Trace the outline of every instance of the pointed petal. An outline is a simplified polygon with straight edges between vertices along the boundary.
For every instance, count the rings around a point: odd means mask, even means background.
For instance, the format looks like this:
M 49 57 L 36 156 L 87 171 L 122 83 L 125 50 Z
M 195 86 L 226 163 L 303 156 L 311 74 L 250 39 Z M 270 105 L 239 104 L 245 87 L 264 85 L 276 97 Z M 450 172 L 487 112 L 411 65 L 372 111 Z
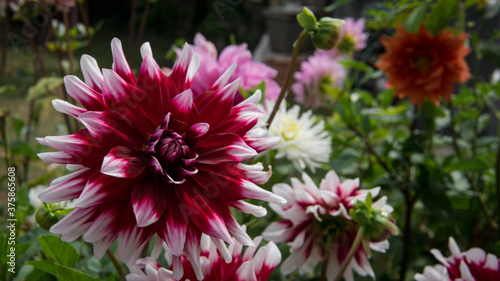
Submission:
M 154 117 L 152 113 L 153 108 L 148 96 L 148 95 L 138 88 L 129 84 L 125 81 L 115 72 L 108 69 L 103 70 L 104 81 L 103 92 L 102 96 L 107 108 L 118 112 L 122 114 L 146 137 L 154 131 L 155 126 L 153 122 Z
M 267 214 L 267 210 L 263 207 L 261 206 L 257 206 L 241 200 L 240 201 L 236 201 L 231 203 L 232 206 L 241 211 L 248 214 L 251 214 L 256 217 L 262 217 L 266 215 Z
M 151 114 L 154 118 L 153 119 L 156 126 L 161 123 L 162 120 L 169 111 L 170 102 L 173 97 L 178 93 L 176 87 L 171 79 L 165 76 L 156 62 L 151 55 L 146 55 L 141 65 L 140 73 L 137 87 L 147 94 L 153 108 Z
M 172 129 L 178 132 L 185 132 L 194 122 L 196 118 L 196 108 L 193 102 L 193 95 L 191 90 L 187 89 L 173 98 L 170 111 L 172 115 L 169 126 L 173 126 Z
M 72 97 L 86 108 L 86 109 L 94 111 L 101 111 L 106 109 L 103 102 L 101 94 L 97 92 L 88 85 L 86 84 L 77 77 L 73 75 L 68 75 L 64 77 L 64 81 L 67 92 Z
M 85 83 L 98 92 L 102 92 L 102 88 L 103 78 L 102 74 L 96 60 L 92 57 L 88 55 L 84 54 L 81 58 L 80 64 L 85 81 Z
M 50 228 L 50 232 L 60 234 L 70 233 L 71 232 L 89 224 L 93 219 L 95 215 L 95 208 L 88 208 L 84 209 L 76 207 L 67 215 L 57 223 Z M 87 229 L 85 228 L 82 233 Z
M 215 92 L 210 92 L 208 91 L 201 94 L 194 99 L 194 102 L 198 111 L 198 115 L 197 122 L 204 122 L 209 123 L 211 127 L 215 127 L 219 124 L 226 120 L 233 106 L 234 97 L 238 90 L 240 80 L 239 78 Z M 217 112 L 214 112 L 213 108 L 217 108 Z
M 87 112 L 80 115 L 78 119 L 81 121 L 91 134 L 101 146 L 111 148 L 120 145 L 139 148 L 142 149 L 142 145 L 146 143 L 146 140 L 128 120 L 125 116 L 113 111 L 105 111 L 103 112 Z
M 110 150 L 110 151 L 104 158 L 102 164 L 101 173 L 111 176 L 121 178 L 134 178 L 138 176 L 143 172 L 146 167 L 146 162 L 144 156 L 142 152 L 130 149 L 124 146 L 118 146 Z
M 200 259 L 200 245 L 201 233 L 193 227 L 190 227 L 187 233 L 186 244 L 184 252 L 185 252 L 186 256 L 190 262 L 192 266 L 198 280 L 203 280 L 203 275 L 201 270 Z
M 239 281 L 256 281 L 258 280 L 256 276 L 254 268 L 254 264 L 252 260 L 249 260 L 244 262 L 240 265 L 236 271 L 236 280 Z M 261 279 L 264 280 L 266 279 Z
M 231 213 L 228 207 L 222 209 L 223 213 L 223 218 L 225 222 L 229 232 L 235 239 L 236 241 L 245 246 L 254 246 L 252 239 L 249 236 L 246 232 L 246 230 L 241 227 L 235 219 Z
M 229 81 L 235 70 L 237 66 L 236 63 L 232 63 L 230 67 L 226 69 L 226 70 L 214 83 L 211 88 L 211 90 L 217 90 L 225 86 Z
M 195 183 L 191 183 L 189 187 L 186 181 L 185 186 L 182 190 L 178 189 L 176 191 L 186 206 L 181 206 L 186 210 L 182 210 L 188 215 L 189 220 L 197 226 L 202 232 L 207 234 L 207 235 L 222 239 L 228 243 L 232 244 L 232 240 L 224 221 L 221 215 L 221 211 L 217 207 L 219 205 L 212 201 L 198 191 Z
M 166 204 L 161 184 L 155 179 L 150 180 L 144 180 L 137 183 L 132 192 L 131 196 L 131 200 L 138 227 L 144 227 L 155 223 L 162 215 L 166 208 Z
M 185 248 L 186 239 L 187 223 L 187 218 L 186 214 L 181 212 L 180 204 L 180 200 L 174 192 L 169 192 L 165 197 L 168 201 L 166 205 L 165 214 L 163 218 L 164 224 L 159 232 L 159 236 L 163 238 L 174 255 L 180 256 Z
M 186 43 L 183 48 L 181 55 L 174 66 L 172 73 L 170 77 L 173 81 L 178 91 L 183 91 L 187 89 L 186 85 L 186 79 L 188 71 L 188 68 L 191 62 L 192 56 L 192 48 Z
M 83 109 L 74 105 L 68 102 L 59 99 L 55 99 L 51 102 L 55 110 L 61 113 L 65 114 L 70 115 L 76 118 L 81 114 L 87 111 L 86 109 Z
M 67 200 L 71 200 L 76 198 L 80 195 L 84 188 L 88 180 L 94 172 L 93 170 L 86 168 L 77 171 L 72 173 L 68 175 L 60 177 L 52 182 L 50 187 L 40 192 L 38 196 L 41 201 L 48 203 L 54 203 Z
M 142 59 L 144 59 L 146 56 L 147 55 L 153 56 L 151 47 L 149 42 L 144 42 L 140 48 L 140 51 Z
M 253 261 L 256 275 L 259 276 L 260 280 L 268 280 L 269 277 L 272 271 L 278 266 L 281 261 L 281 254 L 279 248 L 273 242 L 269 242 L 266 246 L 260 248 L 254 257 Z
M 135 217 L 133 211 L 131 207 L 129 207 L 123 213 L 121 221 L 119 227 L 120 227 L 118 237 L 118 250 L 120 259 L 124 262 L 128 262 L 135 255 L 137 251 L 141 251 L 144 246 L 145 242 L 149 240 L 153 232 L 151 226 L 145 227 L 137 227 L 134 217 Z
M 117 38 L 113 38 L 111 45 L 113 57 L 113 70 L 124 80 L 128 83 L 132 85 L 136 85 L 137 80 L 130 68 L 123 52 L 121 41 Z
M 113 204 L 114 205 L 106 205 L 100 212 L 95 219 L 84 236 L 84 241 L 89 242 L 95 242 L 104 238 L 108 236 L 112 237 L 118 233 L 119 223 L 121 219 L 121 215 L 125 212 L 121 206 Z
M 85 208 L 97 205 L 108 201 L 116 202 L 123 200 L 130 199 L 130 190 L 135 183 L 133 180 L 123 179 L 113 177 L 99 173 L 94 173 L 89 179 L 83 191 L 75 204 L 78 207 Z
M 77 164 L 78 162 L 72 157 L 68 154 L 64 152 L 44 152 L 46 153 L 41 153 L 37 154 L 39 158 L 43 161 L 47 163 L 66 164 Z

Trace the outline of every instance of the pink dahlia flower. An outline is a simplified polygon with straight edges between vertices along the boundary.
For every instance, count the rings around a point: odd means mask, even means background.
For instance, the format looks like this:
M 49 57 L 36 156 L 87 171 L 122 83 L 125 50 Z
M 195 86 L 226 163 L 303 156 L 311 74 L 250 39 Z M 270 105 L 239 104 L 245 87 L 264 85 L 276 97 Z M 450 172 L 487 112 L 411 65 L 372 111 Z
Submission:
M 236 241 L 226 249 L 220 250 L 220 245 L 212 240 L 206 235 L 202 235 L 201 242 L 201 246 L 196 249 L 201 252 L 201 256 L 192 257 L 198 261 L 199 266 L 194 268 L 190 266 L 190 256 L 182 256 L 182 263 L 178 264 L 173 264 L 173 269 L 178 265 L 179 270 L 175 271 L 161 267 L 156 260 L 156 256 L 138 260 L 136 264 L 130 267 L 131 274 L 127 275 L 127 281 L 170 281 L 179 280 L 175 273 L 185 271 L 181 280 L 199 280 L 222 281 L 267 281 L 274 268 L 281 262 L 281 254 L 277 246 L 272 241 L 255 252 L 263 237 L 256 237 L 253 241 L 254 245 L 247 248 L 242 255 L 243 245 Z M 168 247 L 164 246 L 166 252 L 165 257 L 168 262 L 172 264 L 172 256 Z
M 316 52 L 329 54 L 333 57 L 335 57 L 339 54 L 344 55 L 351 55 L 354 51 L 358 51 L 363 50 L 366 46 L 366 42 L 368 37 L 365 31 L 365 19 L 363 18 L 356 20 L 352 18 L 345 18 L 345 24 L 341 26 L 341 30 L 338 41 L 333 49 L 325 51 L 319 50 Z
M 234 106 L 233 101 L 239 86 L 239 78 L 228 84 L 233 68 L 231 68 L 216 80 L 207 91 L 194 98 L 190 86 L 199 64 L 197 56 L 192 54 L 191 47 L 186 44 L 179 60 L 170 76 L 165 76 L 153 58 L 149 44 L 145 44 L 141 49 L 143 60 L 138 79 L 134 76 L 124 56 L 120 41 L 115 38 L 111 44 L 113 55 L 113 69 L 103 69 L 102 73 L 93 57 L 83 55 L 81 62 L 85 83 L 75 76 L 66 76 L 64 80 L 69 95 L 82 104 L 82 108 L 61 100 L 54 100 L 53 104 L 56 110 L 76 118 L 85 128 L 72 135 L 42 137 L 38 142 L 61 151 L 38 154 L 41 159 L 49 163 L 67 164 L 74 172 L 53 181 L 50 187 L 39 195 L 40 200 L 48 203 L 76 199 L 76 208 L 58 223 L 51 227 L 51 232 L 62 234 L 62 240 L 71 241 L 85 233 L 83 240 L 94 243 L 95 258 L 100 258 L 117 237 L 120 257 L 123 262 L 134 261 L 154 234 L 164 240 L 172 251 L 174 261 L 180 262 L 182 253 L 193 256 L 198 254 L 193 245 L 197 245 L 203 232 L 219 243 L 233 243 L 232 237 L 244 245 L 251 245 L 252 241 L 231 214 L 230 207 L 261 216 L 265 214 L 265 209 L 242 201 L 250 198 L 259 199 L 280 204 L 285 200 L 255 185 L 265 183 L 270 175 L 261 164 L 249 165 L 241 163 L 274 146 L 279 139 L 266 137 L 266 129 L 253 127 L 264 113 L 255 103 L 260 100 L 260 92 Z
M 290 87 L 295 94 L 295 100 L 309 108 L 315 108 L 323 104 L 324 105 L 329 95 L 329 89 L 341 86 L 345 79 L 345 70 L 336 57 L 332 57 L 324 52 L 318 52 L 309 57 L 307 61 L 302 62 L 300 68 L 300 72 L 295 72 L 294 77 L 296 82 Z
M 371 193 L 374 198 L 380 191 L 379 187 L 368 190 L 359 190 L 359 179 L 348 179 L 342 182 L 333 170 L 328 172 L 318 188 L 307 174 L 303 173 L 304 184 L 295 178 L 291 179 L 292 186 L 283 183 L 274 185 L 273 191 L 287 199 L 287 203 L 281 207 L 270 203 L 271 208 L 285 220 L 271 223 L 264 231 L 263 237 L 268 240 L 276 242 L 289 242 L 291 254 L 281 265 L 282 274 L 289 274 L 298 269 L 300 274 L 306 273 L 313 269 L 319 262 L 326 262 L 328 280 L 332 281 L 342 265 L 355 239 L 358 225 L 349 215 L 349 211 L 357 200 L 365 201 L 367 194 Z M 370 275 L 374 278 L 374 273 L 368 260 L 370 253 L 370 248 L 377 251 L 384 252 L 390 246 L 386 238 L 382 241 L 369 242 L 369 247 L 360 246 L 351 261 L 344 274 L 345 280 L 353 281 L 353 270 L 362 276 Z M 373 208 L 380 208 L 383 212 L 392 213 L 392 207 L 386 204 L 386 196 L 372 204 Z
M 454 280 L 461 281 L 485 281 L 500 280 L 500 260 L 494 254 L 488 254 L 483 250 L 479 248 L 472 248 L 465 252 L 461 252 L 454 239 L 450 236 L 449 241 L 449 248 L 451 253 L 451 257 L 445 258 L 440 251 L 436 249 L 432 249 L 431 252 L 441 264 L 433 266 L 426 266 L 423 273 L 424 274 L 415 274 L 415 280 L 420 281 L 450 281 Z
M 247 48 L 247 44 L 237 45 L 230 45 L 223 50 L 217 59 L 217 51 L 213 43 L 209 41 L 202 35 L 197 33 L 194 39 L 193 52 L 199 56 L 201 63 L 199 71 L 193 78 L 192 85 L 192 89 L 195 96 L 207 90 L 215 82 L 218 77 L 234 64 L 237 65 L 232 76 L 230 77 L 229 82 L 231 82 L 238 78 L 241 79 L 240 87 L 247 91 L 258 86 L 263 80 L 265 83 L 265 99 L 275 101 L 279 95 L 280 89 L 279 85 L 273 80 L 277 74 L 276 70 L 260 62 L 252 61 L 252 54 Z M 241 101 L 241 95 L 237 95 L 237 102 Z

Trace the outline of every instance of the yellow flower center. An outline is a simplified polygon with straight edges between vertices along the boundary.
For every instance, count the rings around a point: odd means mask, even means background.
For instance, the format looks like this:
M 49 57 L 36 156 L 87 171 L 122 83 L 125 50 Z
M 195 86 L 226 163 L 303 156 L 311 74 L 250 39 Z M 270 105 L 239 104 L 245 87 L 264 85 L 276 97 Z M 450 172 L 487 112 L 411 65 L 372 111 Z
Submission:
M 298 123 L 293 120 L 284 120 L 282 123 L 282 128 L 281 133 L 284 140 L 288 141 L 296 139 L 298 137 L 301 127 Z
M 337 48 L 341 54 L 348 54 L 352 52 L 354 50 L 355 44 L 354 38 L 351 35 L 347 34 L 340 40 L 342 41 L 338 42 Z

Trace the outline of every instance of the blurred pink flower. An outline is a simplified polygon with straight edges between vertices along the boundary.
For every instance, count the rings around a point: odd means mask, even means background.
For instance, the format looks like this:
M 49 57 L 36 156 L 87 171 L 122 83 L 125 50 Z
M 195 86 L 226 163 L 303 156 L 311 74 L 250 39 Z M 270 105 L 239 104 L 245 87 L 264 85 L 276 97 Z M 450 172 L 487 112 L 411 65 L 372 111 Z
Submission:
M 316 52 L 315 54 L 309 57 L 307 61 L 302 62 L 300 68 L 300 72 L 294 73 L 295 82 L 292 84 L 291 88 L 295 95 L 295 101 L 300 103 L 309 108 L 315 108 L 321 105 L 324 105 L 329 95 L 328 91 L 333 88 L 342 86 L 345 79 L 345 69 L 338 61 L 338 57 L 333 57 L 323 52 Z
M 260 62 L 252 61 L 252 54 L 247 48 L 247 44 L 228 46 L 222 51 L 217 60 L 217 51 L 213 43 L 209 41 L 201 34 L 197 33 L 194 39 L 193 52 L 199 56 L 202 63 L 198 73 L 194 76 L 191 87 L 195 96 L 209 89 L 209 88 L 221 74 L 225 72 L 232 64 L 236 63 L 236 69 L 228 82 L 231 82 L 238 78 L 241 78 L 241 86 L 246 92 L 256 87 L 263 81 L 265 82 L 265 99 L 275 101 L 279 95 L 280 89 L 279 85 L 273 80 L 277 74 L 276 70 Z M 241 96 L 237 96 L 236 103 L 242 100 Z
M 175 270 L 176 265 L 180 270 L 174 271 L 161 267 L 157 261 L 157 257 L 150 257 L 138 260 L 134 266 L 129 266 L 131 273 L 126 277 L 128 281 L 163 281 L 186 280 L 234 281 L 267 281 L 274 268 L 281 262 L 281 254 L 277 246 L 272 241 L 255 252 L 263 237 L 256 237 L 253 241 L 254 245 L 250 246 L 242 253 L 243 245 L 235 241 L 228 249 L 220 248 L 220 243 L 217 244 L 206 235 L 202 235 L 201 242 L 201 246 L 197 246 L 197 250 L 201 252 L 201 256 L 193 257 L 182 255 L 182 263 L 173 265 Z M 168 247 L 164 247 L 166 251 L 165 257 L 170 264 L 172 263 L 171 255 Z M 190 259 L 195 259 L 198 266 L 194 268 L 190 266 Z M 184 271 L 182 278 L 177 277 L 175 272 L 181 272 Z
M 367 190 L 359 190 L 359 179 L 347 179 L 341 183 L 335 171 L 331 170 L 327 174 L 318 187 L 306 173 L 302 175 L 304 183 L 295 178 L 290 179 L 292 186 L 282 183 L 273 186 L 273 191 L 277 194 L 283 196 L 288 202 L 282 206 L 270 204 L 271 208 L 285 220 L 271 223 L 264 231 L 263 237 L 268 240 L 276 242 L 289 242 L 291 254 L 281 265 L 282 274 L 289 274 L 298 269 L 300 274 L 304 274 L 310 271 L 320 262 L 326 262 L 328 280 L 332 281 L 339 270 L 347 255 L 355 238 L 358 227 L 357 223 L 349 216 L 349 211 L 357 200 L 365 201 L 367 194 L 371 192 L 372 198 L 378 195 L 380 187 Z M 360 246 L 344 274 L 345 281 L 353 281 L 353 270 L 362 276 L 369 275 L 374 278 L 374 273 L 368 260 L 370 248 L 377 251 L 384 252 L 389 248 L 389 242 L 385 239 L 379 242 L 370 242 L 367 248 Z M 391 213 L 393 208 L 386 204 L 386 196 L 371 205 L 375 208 L 380 208 L 383 212 Z
M 345 18 L 345 24 L 341 28 L 341 32 L 337 43 L 333 49 L 325 51 L 323 50 L 317 50 L 317 52 L 322 53 L 329 54 L 333 57 L 335 57 L 339 54 L 344 55 L 351 55 L 354 51 L 358 51 L 363 50 L 366 46 L 366 42 L 368 37 L 365 31 L 365 19 L 363 18 L 356 20 L 352 18 Z
M 94 243 L 95 258 L 101 258 L 108 247 L 118 238 L 119 257 L 124 262 L 135 261 L 154 233 L 167 243 L 172 251 L 174 262 L 180 262 L 183 252 L 188 256 L 197 256 L 196 247 L 203 232 L 220 244 L 233 243 L 232 237 L 244 245 L 251 245 L 252 241 L 231 214 L 230 207 L 259 216 L 265 215 L 265 209 L 242 201 L 251 198 L 284 204 L 284 199 L 256 186 L 267 181 L 270 175 L 261 164 L 249 165 L 241 163 L 274 146 L 280 139 L 266 137 L 266 129 L 254 127 L 264 112 L 255 104 L 262 98 L 259 91 L 245 101 L 234 106 L 234 100 L 240 80 L 228 83 L 234 67 L 230 68 L 212 84 L 209 91 L 203 92 L 194 97 L 190 86 L 200 62 L 189 45 L 185 45 L 181 55 L 170 76 L 165 76 L 153 58 L 150 46 L 146 43 L 141 48 L 143 60 L 138 79 L 134 75 L 125 58 L 120 40 L 112 40 L 113 68 L 100 70 L 95 59 L 87 55 L 82 56 L 81 63 L 85 83 L 75 76 L 65 76 L 64 81 L 69 95 L 82 104 L 84 109 L 58 99 L 52 101 L 56 110 L 76 118 L 85 128 L 72 135 L 40 138 L 38 142 L 61 151 L 38 154 L 41 159 L 49 163 L 67 164 L 69 169 L 76 171 L 53 181 L 50 187 L 38 195 L 41 200 L 48 203 L 76 199 L 76 208 L 51 228 L 51 232 L 62 234 L 62 240 L 71 241 L 85 233 L 83 240 Z
M 461 252 L 454 239 L 450 236 L 449 241 L 449 248 L 452 255 L 447 258 L 446 259 L 438 249 L 432 249 L 431 252 L 440 263 L 434 266 L 426 266 L 424 270 L 423 274 L 417 273 L 414 278 L 418 281 L 454 281 L 485 281 L 500 280 L 500 261 L 494 254 L 488 254 L 483 250 L 479 248 L 472 248 L 465 252 Z

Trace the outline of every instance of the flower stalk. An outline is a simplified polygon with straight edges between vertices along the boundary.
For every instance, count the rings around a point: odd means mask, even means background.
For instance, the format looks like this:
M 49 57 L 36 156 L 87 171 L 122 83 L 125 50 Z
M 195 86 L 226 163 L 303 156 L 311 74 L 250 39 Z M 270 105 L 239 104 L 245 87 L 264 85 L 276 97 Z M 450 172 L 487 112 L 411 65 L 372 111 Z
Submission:
M 282 86 L 280 93 L 272 111 L 267 122 L 267 128 L 269 128 L 277 112 L 282 101 L 285 96 L 286 92 L 290 85 L 293 71 L 299 52 L 301 46 L 303 42 L 308 35 L 307 30 L 303 29 L 295 43 L 295 44 L 290 63 L 287 70 Z
M 344 273 L 351 261 L 358 249 L 364 237 L 365 232 L 365 228 L 361 225 L 360 225 L 357 232 L 355 239 L 341 267 L 334 280 L 335 281 L 340 281 Z M 321 279 L 319 280 L 323 280 L 325 279 Z
M 117 271 L 121 278 L 121 280 L 125 281 L 126 279 L 125 274 L 123 270 L 115 256 L 110 250 L 111 249 L 107 249 L 106 252 L 106 253 L 110 259 L 113 265 Z

